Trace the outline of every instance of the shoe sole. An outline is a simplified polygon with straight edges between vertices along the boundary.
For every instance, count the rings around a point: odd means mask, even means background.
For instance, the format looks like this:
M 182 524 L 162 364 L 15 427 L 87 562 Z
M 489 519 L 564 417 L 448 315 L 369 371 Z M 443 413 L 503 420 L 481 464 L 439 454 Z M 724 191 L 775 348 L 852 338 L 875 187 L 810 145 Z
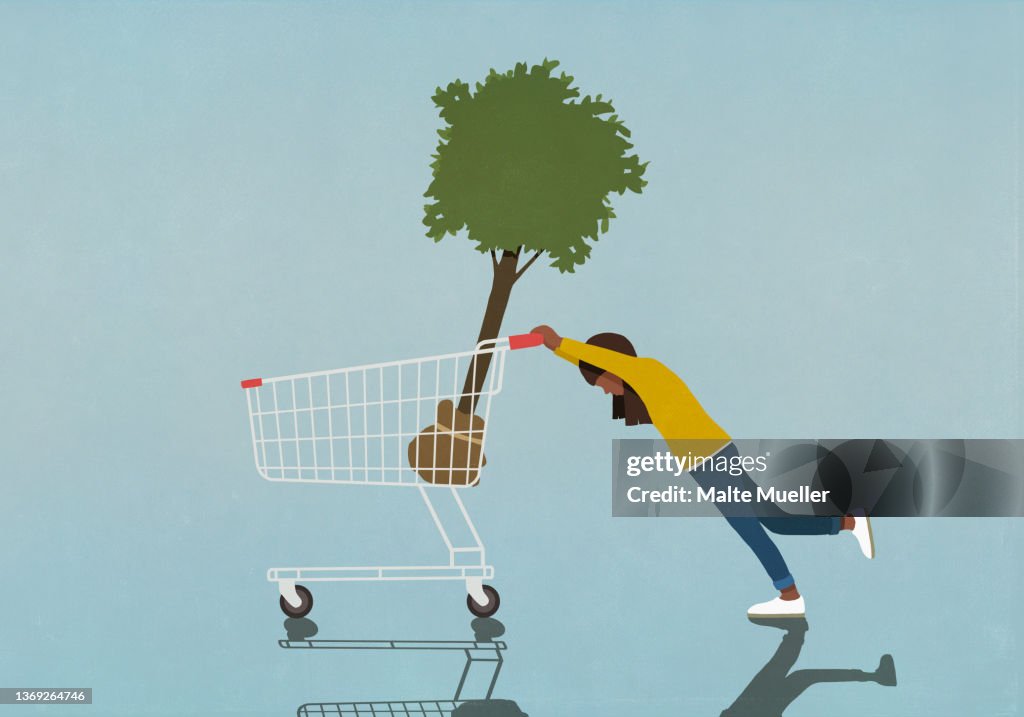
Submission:
M 748 612 L 746 616 L 753 618 L 777 618 L 781 619 L 790 618 L 802 618 L 806 617 L 805 613 L 791 613 L 781 614 L 775 613 L 771 614 L 757 613 L 752 613 Z
M 870 553 L 864 557 L 866 557 L 873 560 L 876 555 L 875 542 L 874 544 L 873 533 L 870 518 L 864 511 L 859 510 L 852 513 L 857 521 L 863 519 L 867 530 L 867 536 L 869 541 Z
M 870 519 L 869 517 L 865 515 L 864 518 L 867 529 L 868 539 L 869 537 L 870 553 L 867 559 L 874 559 L 876 555 L 876 551 L 873 536 L 873 532 Z

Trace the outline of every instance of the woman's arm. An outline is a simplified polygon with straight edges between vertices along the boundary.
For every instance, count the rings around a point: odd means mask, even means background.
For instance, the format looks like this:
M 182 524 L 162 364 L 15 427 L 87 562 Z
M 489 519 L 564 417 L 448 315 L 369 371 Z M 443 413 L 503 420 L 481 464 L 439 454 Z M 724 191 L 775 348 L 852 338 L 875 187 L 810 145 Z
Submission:
M 533 333 L 540 333 L 544 338 L 544 344 L 557 355 L 566 360 L 577 365 L 581 361 L 610 372 L 630 384 L 631 375 L 635 373 L 641 359 L 618 352 L 559 336 L 550 326 L 542 325 L 533 329 Z

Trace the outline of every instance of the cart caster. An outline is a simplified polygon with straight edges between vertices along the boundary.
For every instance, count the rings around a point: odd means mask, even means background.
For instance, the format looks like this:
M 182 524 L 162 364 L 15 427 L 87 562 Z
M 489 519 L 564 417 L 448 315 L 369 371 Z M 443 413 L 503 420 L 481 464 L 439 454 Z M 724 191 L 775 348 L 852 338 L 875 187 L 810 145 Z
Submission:
M 477 617 L 484 618 L 490 617 L 496 613 L 500 606 L 500 596 L 497 590 L 489 585 L 483 585 L 482 590 L 487 600 L 482 604 L 475 599 L 472 594 L 467 596 L 467 606 L 470 612 Z
M 282 594 L 280 598 L 280 606 L 285 615 L 292 618 L 300 618 L 304 617 L 312 610 L 313 604 L 313 598 L 311 592 L 305 587 L 301 585 L 294 585 L 294 594 L 299 598 L 299 602 L 298 606 L 293 606 Z

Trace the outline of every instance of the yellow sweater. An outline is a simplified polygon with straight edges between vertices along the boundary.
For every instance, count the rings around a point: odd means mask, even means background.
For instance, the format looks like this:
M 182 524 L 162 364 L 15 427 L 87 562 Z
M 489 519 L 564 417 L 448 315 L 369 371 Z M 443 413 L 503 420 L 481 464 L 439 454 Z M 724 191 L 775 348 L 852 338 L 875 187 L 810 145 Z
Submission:
M 617 376 L 630 385 L 644 403 L 654 425 L 676 455 L 684 455 L 688 452 L 696 456 L 711 456 L 730 441 L 729 435 L 711 419 L 684 382 L 669 369 L 655 359 L 629 356 L 618 352 L 590 345 L 564 337 L 555 354 L 577 365 L 581 361 L 594 365 Z

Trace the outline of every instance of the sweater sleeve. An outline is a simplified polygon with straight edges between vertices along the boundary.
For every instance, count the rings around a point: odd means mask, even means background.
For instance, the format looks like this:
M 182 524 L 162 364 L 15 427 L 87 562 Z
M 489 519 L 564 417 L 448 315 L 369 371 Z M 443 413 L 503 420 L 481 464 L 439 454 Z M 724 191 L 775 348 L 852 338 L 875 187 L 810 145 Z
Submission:
M 561 343 L 554 353 L 564 359 L 574 364 L 578 365 L 580 361 L 596 366 L 617 376 L 627 383 L 631 383 L 642 365 L 642 359 L 615 351 L 591 345 L 567 338 L 563 338 Z

